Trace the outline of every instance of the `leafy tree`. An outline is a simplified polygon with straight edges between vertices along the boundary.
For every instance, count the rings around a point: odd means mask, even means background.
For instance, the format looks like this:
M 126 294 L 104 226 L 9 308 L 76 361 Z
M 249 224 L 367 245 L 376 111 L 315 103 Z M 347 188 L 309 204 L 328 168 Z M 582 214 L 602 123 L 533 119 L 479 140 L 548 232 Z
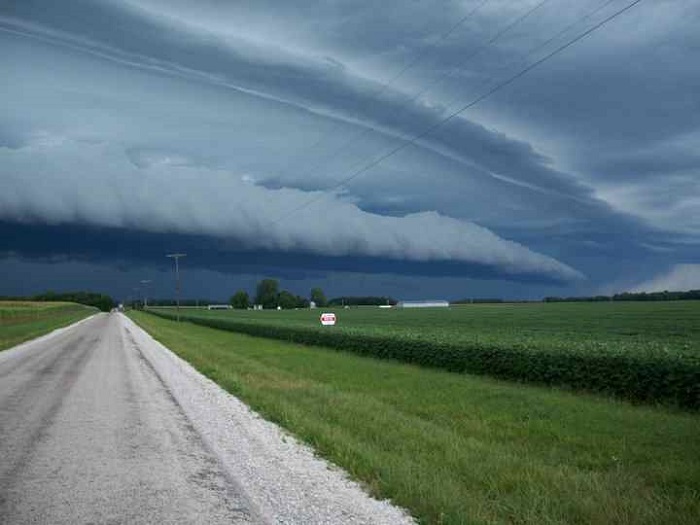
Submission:
M 297 297 L 285 290 L 284 290 L 279 293 L 278 298 L 278 304 L 281 308 L 286 309 L 292 309 L 296 307 L 298 303 L 297 301 Z
M 230 304 L 236 309 L 247 309 L 250 304 L 250 300 L 249 296 L 247 292 L 243 290 L 239 290 L 232 296 L 230 300 Z
M 320 287 L 316 287 L 311 290 L 310 297 L 311 301 L 315 303 L 319 307 L 323 307 L 327 305 L 327 300 L 323 291 Z
M 261 304 L 265 308 L 275 308 L 277 304 L 279 285 L 278 279 L 264 279 L 258 283 L 256 290 L 255 304 Z

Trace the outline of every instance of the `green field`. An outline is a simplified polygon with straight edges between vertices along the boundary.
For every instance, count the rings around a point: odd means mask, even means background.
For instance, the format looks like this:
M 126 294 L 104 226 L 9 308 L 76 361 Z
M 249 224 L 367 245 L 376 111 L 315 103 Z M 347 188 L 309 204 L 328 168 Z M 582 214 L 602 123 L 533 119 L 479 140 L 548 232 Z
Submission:
M 513 303 L 464 305 L 447 308 L 405 309 L 396 308 L 384 309 L 371 307 L 335 308 L 308 310 L 213 310 L 184 308 L 180 311 L 187 316 L 195 315 L 213 318 L 231 318 L 248 322 L 300 327 L 319 327 L 319 313 L 328 311 L 336 313 L 339 321 L 334 330 L 370 333 L 385 333 L 402 337 L 420 337 L 449 338 L 459 341 L 533 341 L 538 343 L 559 345 L 563 342 L 584 346 L 594 341 L 601 343 L 621 342 L 634 345 L 662 344 L 682 352 L 690 350 L 694 353 L 700 352 L 700 301 L 669 301 L 665 302 L 570 303 Z M 172 312 L 172 308 L 161 309 Z
M 650 403 L 662 402 L 696 409 L 700 407 L 700 301 L 649 302 L 609 303 L 549 303 L 468 305 L 446 309 L 384 309 L 376 308 L 330 309 L 339 316 L 336 327 L 320 327 L 318 320 L 319 310 L 275 311 L 213 311 L 190 309 L 181 311 L 184 318 L 206 325 L 254 335 L 318 345 L 457 371 L 476 373 L 514 380 L 603 392 L 630 399 Z M 175 314 L 172 309 L 155 309 L 156 313 L 167 316 Z
M 73 303 L 58 302 L 6 301 L 0 301 L 0 350 L 6 349 L 49 332 L 57 328 L 65 326 L 97 312 L 97 309 Z
M 624 524 L 694 524 L 700 514 L 700 415 L 661 407 L 636 406 L 620 401 L 359 356 L 354 354 L 248 336 L 186 323 L 178 323 L 135 311 L 130 315 L 165 345 L 269 419 L 281 424 L 367 486 L 376 496 L 387 497 L 406 508 L 423 523 Z M 440 319 L 468 319 L 478 314 L 494 320 L 496 326 L 503 322 L 498 312 L 514 312 L 512 325 L 528 325 L 523 319 L 537 310 L 478 306 L 480 310 L 426 311 L 339 311 L 341 328 L 385 314 L 383 330 L 397 330 L 410 320 L 433 334 Z M 255 322 L 276 323 L 314 322 L 317 312 L 211 312 L 203 315 L 246 317 Z M 572 308 L 589 314 L 588 324 L 600 337 L 607 329 L 590 319 L 592 309 Z M 536 330 L 564 333 L 550 317 Z M 682 340 L 697 328 L 688 320 L 676 337 Z M 487 329 L 475 320 L 471 327 L 481 333 Z M 570 330 L 574 323 L 560 319 L 560 326 Z M 653 331 L 647 323 L 639 322 L 639 330 Z M 680 304 L 680 312 L 688 312 L 689 306 Z M 610 331 L 617 329 L 614 323 L 607 323 Z M 622 339 L 635 336 L 619 333 Z

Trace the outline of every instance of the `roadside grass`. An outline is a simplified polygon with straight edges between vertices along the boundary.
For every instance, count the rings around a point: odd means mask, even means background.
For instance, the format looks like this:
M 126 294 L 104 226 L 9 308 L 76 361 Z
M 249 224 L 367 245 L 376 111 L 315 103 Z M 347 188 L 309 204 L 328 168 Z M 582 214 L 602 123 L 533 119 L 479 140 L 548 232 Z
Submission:
M 1 301 L 0 302 L 0 350 L 6 349 L 82 319 L 96 313 L 97 309 L 73 303 L 61 302 Z
M 140 312 L 131 312 L 132 318 L 169 348 L 261 414 L 284 427 L 315 448 L 320 455 L 343 467 L 375 496 L 388 498 L 404 507 L 423 523 L 623 524 L 694 524 L 700 514 L 700 416 L 666 408 L 634 406 L 620 401 L 430 369 L 336 351 L 252 337 L 159 318 Z

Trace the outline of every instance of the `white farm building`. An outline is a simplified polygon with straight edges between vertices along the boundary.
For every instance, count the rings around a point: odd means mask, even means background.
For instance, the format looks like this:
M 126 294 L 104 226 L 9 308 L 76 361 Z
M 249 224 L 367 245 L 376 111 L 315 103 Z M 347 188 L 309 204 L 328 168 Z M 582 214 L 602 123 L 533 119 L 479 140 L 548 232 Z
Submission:
M 232 305 L 228 304 L 211 304 L 207 306 L 208 311 L 209 310 L 224 310 L 233 309 Z
M 444 300 L 430 300 L 426 301 L 402 301 L 398 302 L 396 306 L 399 308 L 421 308 L 444 307 L 449 307 L 449 302 Z

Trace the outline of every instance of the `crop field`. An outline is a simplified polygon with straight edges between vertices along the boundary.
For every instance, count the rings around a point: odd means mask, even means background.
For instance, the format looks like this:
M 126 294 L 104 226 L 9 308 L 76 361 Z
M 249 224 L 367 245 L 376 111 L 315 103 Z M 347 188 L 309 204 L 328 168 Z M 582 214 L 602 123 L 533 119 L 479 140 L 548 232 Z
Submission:
M 96 312 L 95 308 L 73 303 L 61 302 L 4 301 L 0 301 L 0 350 L 8 348 L 84 318 Z
M 335 327 L 321 327 L 318 320 L 320 310 L 270 311 L 209 311 L 201 309 L 182 310 L 182 318 L 204 325 L 253 335 L 327 347 L 456 371 L 482 374 L 512 380 L 601 392 L 636 401 L 651 403 L 665 403 L 696 409 L 700 407 L 700 301 L 649 302 L 609 303 L 547 303 L 476 305 L 429 309 L 386 309 L 374 308 L 328 309 L 339 316 Z M 154 313 L 168 317 L 175 315 L 173 309 L 153 309 Z
M 276 422 L 313 447 L 322 456 L 341 466 L 378 497 L 387 498 L 408 509 L 421 523 L 450 524 L 570 524 L 693 524 L 700 513 L 700 414 L 662 406 L 636 406 L 620 400 L 435 369 L 328 349 L 245 335 L 184 322 L 178 323 L 141 312 L 130 312 L 133 319 L 174 352 L 271 421 Z M 485 330 L 475 317 L 483 316 L 484 325 L 499 326 L 499 312 L 509 312 L 520 307 L 477 307 L 481 310 L 429 311 L 338 311 L 341 332 L 381 314 L 380 330 L 401 330 L 400 326 L 421 325 L 427 333 L 439 333 L 435 325 L 450 318 L 471 320 L 471 330 Z M 318 312 L 199 312 L 203 319 L 243 319 L 257 326 L 300 326 L 317 321 Z M 573 323 L 550 318 L 541 310 L 550 333 L 576 331 Z M 688 317 L 677 329 L 680 346 L 696 327 Z M 603 340 L 616 339 L 591 319 L 596 313 L 589 312 L 588 326 Z M 525 318 L 536 311 L 518 310 L 512 325 L 527 325 Z M 648 324 L 627 319 L 628 325 L 652 332 Z M 680 313 L 698 311 L 680 304 Z M 691 347 L 697 340 L 689 337 Z

